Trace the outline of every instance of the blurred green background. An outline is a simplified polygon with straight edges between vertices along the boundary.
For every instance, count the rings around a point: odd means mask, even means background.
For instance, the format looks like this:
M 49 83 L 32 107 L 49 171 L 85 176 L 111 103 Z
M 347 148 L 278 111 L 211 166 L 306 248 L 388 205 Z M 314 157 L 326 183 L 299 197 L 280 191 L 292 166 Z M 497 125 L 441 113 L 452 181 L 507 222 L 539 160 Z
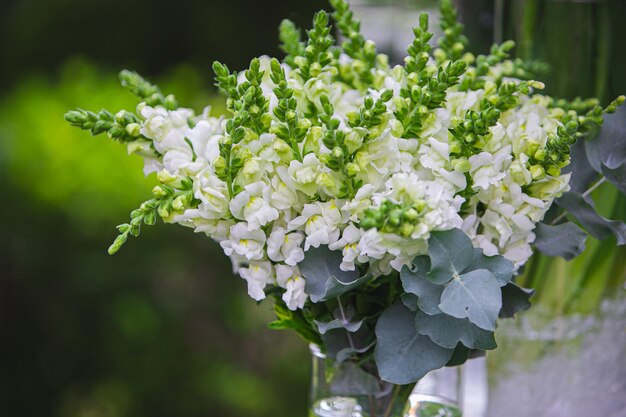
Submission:
M 154 178 L 143 178 L 140 158 L 127 156 L 124 148 L 101 137 L 93 138 L 63 121 L 64 111 L 80 106 L 91 110 L 133 108 L 135 99 L 118 85 L 117 72 L 124 68 L 134 69 L 160 84 L 165 93 L 175 93 L 181 104 L 198 109 L 211 102 L 219 112 L 221 100 L 212 87 L 211 63 L 215 58 L 239 70 L 255 55 L 277 55 L 277 26 L 284 17 L 306 28 L 315 10 L 328 7 L 324 1 L 184 0 L 1 0 L 0 13 L 0 216 L 4 220 L 0 235 L 0 415 L 34 417 L 305 416 L 308 390 L 309 357 L 306 345 L 293 334 L 267 330 L 266 325 L 272 318 L 269 302 L 257 305 L 246 296 L 245 282 L 232 275 L 229 262 L 217 244 L 184 228 L 160 225 L 144 230 L 140 241 L 130 241 L 117 256 L 110 257 L 105 250 L 116 234 L 115 225 L 127 221 L 128 213 L 148 197 Z M 493 38 L 496 6 L 493 0 L 464 0 L 459 4 L 476 52 L 486 52 Z M 370 35 L 396 39 L 393 29 L 412 26 L 416 8 L 433 7 L 433 1 L 397 1 L 365 2 L 356 9 L 367 21 L 381 20 L 381 10 L 397 9 L 404 26 L 392 22 Z M 612 82 L 601 90 L 563 91 L 563 95 L 600 94 L 603 98 L 625 92 L 623 73 L 609 67 Z M 525 44 L 523 51 L 530 56 L 541 55 Z M 562 30 L 572 31 L 564 15 Z M 624 60 L 611 59 L 612 65 L 623 65 Z M 591 79 L 606 76 L 595 72 Z M 398 45 L 387 47 L 392 54 Z

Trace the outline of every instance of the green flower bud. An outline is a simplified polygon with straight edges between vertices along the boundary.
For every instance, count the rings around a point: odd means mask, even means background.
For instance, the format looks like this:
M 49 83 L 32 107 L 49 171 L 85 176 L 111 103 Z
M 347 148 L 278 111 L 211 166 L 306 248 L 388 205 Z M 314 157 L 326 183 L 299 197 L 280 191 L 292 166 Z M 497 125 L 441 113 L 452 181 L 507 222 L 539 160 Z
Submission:
M 126 131 L 130 136 L 135 137 L 141 137 L 141 132 L 140 134 L 141 129 L 140 125 L 137 123 L 131 123 L 126 126 Z
M 536 164 L 531 166 L 529 170 L 534 181 L 535 180 L 540 179 L 544 177 L 545 175 L 545 171 L 543 167 L 540 165 Z
M 224 175 L 226 172 L 226 168 L 227 166 L 226 161 L 223 156 L 218 156 L 213 162 L 213 166 L 217 175 L 220 176 Z
M 348 173 L 351 177 L 353 177 L 361 173 L 361 169 L 358 164 L 356 164 L 352 162 L 351 162 L 347 164 L 346 165 L 346 169 Z
M 179 195 L 173 200 L 172 204 L 172 208 L 177 211 L 181 211 L 184 209 L 185 205 L 185 201 L 184 197 Z
M 413 222 L 418 219 L 419 215 L 419 214 L 417 210 L 413 208 L 409 208 L 408 210 L 404 211 L 403 216 L 402 214 L 403 219 L 412 223 Z
M 399 233 L 404 237 L 409 237 L 413 232 L 415 230 L 415 226 L 409 223 L 405 223 L 401 225 L 399 229 Z
M 335 158 L 339 159 L 343 158 L 344 154 L 344 152 L 341 147 L 337 146 L 333 148 L 332 153 L 332 154 Z
M 152 195 L 157 199 L 165 197 L 167 194 L 167 193 L 161 186 L 157 185 L 158 186 L 153 187 L 152 191 Z
M 424 210 L 427 206 L 427 202 L 424 200 L 418 200 L 418 201 L 414 203 L 412 207 L 420 213 L 424 211 Z
M 181 177 L 170 174 L 168 170 L 163 169 L 163 170 L 157 172 L 157 180 L 161 183 L 174 188 L 179 188 L 181 184 Z
M 396 137 L 401 137 L 404 133 L 404 128 L 401 122 L 398 120 L 394 118 L 389 121 L 389 123 L 391 130 L 392 135 Z
M 468 172 L 471 168 L 471 164 L 467 158 L 459 158 L 452 161 L 452 165 L 455 171 L 464 173 Z

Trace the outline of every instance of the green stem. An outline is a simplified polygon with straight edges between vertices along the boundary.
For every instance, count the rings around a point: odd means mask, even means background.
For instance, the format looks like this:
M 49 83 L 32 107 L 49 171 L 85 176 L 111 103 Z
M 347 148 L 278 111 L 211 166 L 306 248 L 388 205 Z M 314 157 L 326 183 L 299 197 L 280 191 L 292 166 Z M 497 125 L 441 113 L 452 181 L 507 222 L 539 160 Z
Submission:
M 400 386 L 396 385 L 395 387 L 394 385 L 392 396 L 389 403 L 387 408 L 383 416 L 384 417 L 389 417 L 393 408 L 394 403 L 398 394 L 398 391 Z

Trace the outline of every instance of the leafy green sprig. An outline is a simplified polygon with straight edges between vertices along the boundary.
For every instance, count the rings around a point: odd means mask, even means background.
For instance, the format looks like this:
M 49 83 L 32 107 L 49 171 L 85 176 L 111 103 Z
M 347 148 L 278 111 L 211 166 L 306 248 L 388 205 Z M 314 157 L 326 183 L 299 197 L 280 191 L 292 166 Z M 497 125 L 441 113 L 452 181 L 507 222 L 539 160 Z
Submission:
M 459 60 L 458 61 L 450 62 L 444 66 L 440 66 L 436 74 L 429 78 L 427 83 L 423 86 L 413 85 L 410 89 L 406 88 L 401 91 L 401 99 L 395 101 L 396 107 L 395 116 L 402 124 L 404 131 L 403 138 L 419 137 L 424 122 L 428 116 L 431 110 L 441 107 L 445 102 L 447 90 L 453 86 L 459 83 L 461 75 L 465 72 L 466 66 L 465 61 Z
M 313 20 L 313 28 L 307 31 L 308 38 L 306 47 L 304 49 L 304 54 L 294 58 L 294 62 L 301 76 L 304 81 L 316 76 L 327 66 L 333 61 L 334 57 L 331 48 L 335 44 L 335 39 L 330 34 L 331 28 L 329 25 L 329 15 L 323 10 L 316 13 Z
M 480 111 L 469 110 L 465 115 L 464 120 L 448 130 L 457 141 L 451 142 L 451 154 L 458 156 L 469 157 L 481 152 L 486 144 L 485 137 L 490 133 L 489 128 L 495 126 L 500 117 L 502 112 L 513 108 L 517 106 L 519 102 L 519 98 L 518 93 L 525 94 L 529 94 L 531 87 L 541 88 L 543 84 L 533 81 L 526 81 L 518 83 L 514 82 L 509 82 L 501 84 L 496 93 L 483 99 L 480 104 Z
M 509 58 L 509 51 L 513 49 L 516 44 L 512 41 L 507 41 L 500 45 L 494 44 L 491 48 L 489 55 L 480 55 L 476 58 L 474 68 L 467 71 L 466 75 L 460 85 L 458 89 L 462 91 L 473 90 L 483 89 L 485 85 L 485 78 L 480 78 L 487 75 L 491 67 L 504 61 Z
M 572 100 L 562 99 L 553 99 L 550 105 L 554 108 L 560 108 L 566 111 L 572 110 L 579 114 L 585 113 L 591 110 L 595 107 L 599 105 L 599 100 L 596 98 L 584 99 L 580 97 L 577 97 Z
M 271 123 L 271 116 L 267 113 L 268 102 L 263 94 L 261 86 L 264 74 L 260 67 L 260 60 L 256 58 L 251 61 L 249 69 L 245 71 L 245 81 L 237 85 L 236 74 L 229 72 L 227 66 L 216 61 L 213 65 L 216 76 L 216 85 L 229 96 L 229 108 L 233 113 L 233 117 L 226 122 L 226 134 L 219 143 L 220 156 L 215 164 L 216 174 L 220 179 L 226 182 L 230 198 L 234 197 L 240 190 L 234 184 L 234 180 L 243 166 L 245 157 L 245 149 L 235 148 L 246 136 L 257 136 L 269 130 Z
M 91 132 L 94 136 L 105 132 L 111 138 L 123 142 L 131 142 L 143 137 L 140 132 L 141 128 L 139 118 L 133 113 L 123 110 L 114 115 L 108 111 L 103 109 L 96 113 L 78 108 L 68 112 L 63 117 L 72 125 Z
M 430 56 L 431 48 L 429 42 L 433 35 L 429 30 L 429 21 L 427 13 L 421 13 L 419 17 L 419 25 L 413 29 L 414 39 L 410 46 L 407 48 L 408 55 L 405 59 L 405 68 L 407 72 L 409 85 L 424 85 L 429 77 L 427 66 Z
M 284 62 L 292 68 L 296 68 L 295 58 L 304 55 L 305 51 L 305 45 L 301 40 L 301 32 L 292 21 L 286 19 L 281 22 L 279 29 L 279 38 L 281 42 L 280 47 L 281 50 L 286 53 L 284 60 Z
M 169 217 L 176 212 L 181 212 L 186 208 L 197 206 L 198 202 L 195 198 L 193 192 L 193 184 L 191 178 L 186 178 L 181 181 L 181 189 L 175 189 L 169 186 L 162 184 L 153 188 L 153 198 L 141 204 L 139 208 L 131 212 L 130 218 L 130 222 L 116 226 L 120 233 L 109 248 L 108 251 L 111 255 L 117 252 L 130 236 L 138 237 L 140 233 L 142 225 L 154 225 L 158 216 L 165 219 Z
M 533 60 L 517 58 L 511 60 L 505 60 L 502 69 L 502 77 L 517 78 L 517 79 L 526 80 L 539 79 L 543 75 L 549 72 L 550 68 L 550 65 L 540 60 Z
M 463 30 L 464 26 L 458 22 L 457 12 L 453 4 L 452 0 L 440 0 L 440 10 L 441 20 L 440 25 L 443 32 L 443 36 L 438 41 L 439 48 L 435 51 L 434 55 L 437 63 L 441 64 L 446 60 L 451 60 L 453 61 L 461 59 L 465 51 L 468 41 L 467 37 L 463 35 Z
M 384 123 L 384 116 L 387 112 L 388 109 L 386 103 L 393 98 L 393 91 L 389 89 L 382 92 L 380 96 L 376 101 L 370 96 L 366 97 L 363 104 L 357 112 L 347 114 L 348 122 L 349 126 L 355 128 L 360 127 L 368 130 L 366 137 L 367 140 L 375 137 L 381 133 L 381 132 L 372 128 L 379 126 Z
M 374 228 L 382 232 L 397 234 L 406 237 L 411 235 L 425 212 L 426 202 L 420 201 L 409 206 L 406 206 L 384 199 L 378 207 L 365 210 L 363 217 L 360 221 L 360 226 L 366 230 Z
M 343 0 L 330 0 L 331 5 L 334 7 L 333 17 L 337 23 L 339 29 L 345 40 L 342 44 L 343 51 L 349 56 L 355 60 L 353 66 L 357 73 L 361 85 L 366 86 L 371 85 L 373 78 L 371 71 L 376 65 L 376 59 L 377 53 L 375 45 L 372 41 L 366 40 L 360 31 L 360 21 L 355 19 L 347 1 Z
M 287 82 L 285 72 L 278 60 L 274 58 L 270 62 L 271 74 L 271 78 L 276 86 L 273 90 L 278 100 L 278 105 L 273 109 L 273 113 L 279 122 L 271 130 L 281 139 L 290 145 L 295 159 L 302 162 L 302 156 L 299 145 L 303 141 L 307 134 L 310 123 L 307 118 L 300 121 L 297 110 L 297 101 L 293 94 L 293 89 L 289 88 Z
M 320 156 L 321 161 L 332 170 L 343 174 L 345 180 L 341 190 L 341 198 L 353 196 L 362 183 L 354 176 L 359 170 L 357 164 L 352 162 L 352 155 L 348 148 L 346 141 L 346 132 L 340 129 L 340 121 L 333 117 L 334 113 L 334 109 L 329 99 L 325 94 L 320 97 L 323 113 L 318 117 L 326 129 L 322 137 L 322 142 L 332 152 Z
M 119 76 L 122 86 L 129 90 L 134 95 L 151 106 L 162 106 L 168 110 L 174 110 L 178 108 L 178 103 L 174 95 L 164 95 L 158 86 L 150 83 L 134 71 L 124 70 L 120 72 Z
M 625 96 L 619 96 L 604 108 L 597 105 L 592 108 L 584 115 L 579 115 L 573 110 L 568 111 L 561 121 L 562 125 L 557 128 L 557 132 L 549 134 L 547 140 L 545 149 L 540 149 L 532 155 L 529 161 L 538 170 L 542 169 L 548 174 L 554 176 L 560 175 L 561 169 L 568 165 L 570 161 L 570 148 L 576 141 L 578 137 L 587 135 L 595 126 L 601 126 L 603 123 L 603 115 L 607 113 L 613 113 L 625 100 Z M 541 170 L 538 175 L 542 174 Z
M 614 113 L 620 105 L 624 104 L 625 96 L 622 95 L 618 97 L 610 103 L 604 108 L 597 104 L 587 111 L 584 116 L 578 116 L 579 128 L 578 132 L 579 136 L 586 135 L 595 126 L 601 126 L 604 121 L 603 115 Z M 581 112 L 576 112 L 580 114 Z M 587 101 L 591 102 L 592 100 Z

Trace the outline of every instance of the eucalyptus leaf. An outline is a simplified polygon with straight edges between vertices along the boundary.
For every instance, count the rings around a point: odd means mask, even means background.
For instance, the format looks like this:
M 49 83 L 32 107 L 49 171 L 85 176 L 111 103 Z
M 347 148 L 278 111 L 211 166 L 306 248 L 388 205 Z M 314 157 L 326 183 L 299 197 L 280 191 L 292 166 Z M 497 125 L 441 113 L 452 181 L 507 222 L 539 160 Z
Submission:
M 538 223 L 535 232 L 536 238 L 534 242 L 535 247 L 541 252 L 549 256 L 559 256 L 567 260 L 571 260 L 584 251 L 587 235 L 582 229 L 572 222 L 568 222 L 552 226 L 544 223 Z
M 335 359 L 340 352 L 346 349 L 351 349 L 355 351 L 369 347 L 374 340 L 374 335 L 368 326 L 363 325 L 354 333 L 349 332 L 344 329 L 330 329 L 321 336 L 327 357 Z
M 403 267 L 400 274 L 402 285 L 405 291 L 418 297 L 418 305 L 421 310 L 429 314 L 437 314 L 441 312 L 438 306 L 440 301 L 441 295 L 445 287 L 434 283 L 427 277 L 430 270 L 430 262 L 428 256 L 417 256 L 412 263 L 413 268 Z
M 582 225 L 591 235 L 601 240 L 606 238 L 612 234 L 616 237 L 618 246 L 626 244 L 626 224 L 618 220 L 609 220 L 599 215 L 596 211 L 593 202 L 590 198 L 582 195 L 570 192 L 565 192 L 563 196 L 556 200 L 557 204 L 570 212 Z
M 415 330 L 415 314 L 399 302 L 386 309 L 380 317 L 376 326 L 376 335 L 377 343 L 375 351 L 375 358 L 382 380 L 401 385 L 415 382 L 425 376 L 429 371 L 443 367 L 450 359 L 454 350 L 442 347 L 433 342 L 429 337 L 421 335 Z
M 443 347 L 450 348 L 455 348 L 459 342 L 469 348 L 489 350 L 494 350 L 497 346 L 495 340 L 494 333 L 480 328 L 473 324 L 467 319 L 458 319 L 445 314 L 429 315 L 419 311 L 416 314 L 416 319 L 415 323 L 418 333 L 429 337 L 434 342 Z
M 375 376 L 367 372 L 357 365 L 350 362 L 344 362 L 336 369 L 334 378 L 331 384 L 331 393 L 334 395 L 355 396 L 364 395 L 371 395 L 376 394 L 379 390 L 379 385 Z
M 527 310 L 531 307 L 530 299 L 534 293 L 535 290 L 523 288 L 512 282 L 502 288 L 502 307 L 499 316 L 503 318 L 512 318 L 516 313 Z
M 585 141 L 587 155 L 590 163 L 597 172 L 603 173 L 602 165 L 610 169 L 614 169 L 620 166 L 626 162 L 626 107 L 620 105 L 613 114 L 605 114 L 603 123 L 597 137 Z
M 403 293 L 400 298 L 401 298 L 402 303 L 410 310 L 414 312 L 419 310 L 419 300 L 417 296 L 411 293 Z
M 348 347 L 341 350 L 336 354 L 336 362 L 339 364 L 345 361 L 355 355 L 364 353 L 370 349 L 376 344 L 373 342 L 368 345 L 361 348 L 354 348 Z
M 606 178 L 618 188 L 622 193 L 626 194 L 626 162 L 622 162 L 621 164 L 611 168 L 604 164 L 602 164 L 602 172 Z
M 450 367 L 459 366 L 465 363 L 469 358 L 471 350 L 465 346 L 460 342 L 455 348 L 452 356 L 449 361 L 445 366 Z
M 473 270 L 484 269 L 490 271 L 498 281 L 501 287 L 510 282 L 513 276 L 515 269 L 513 263 L 504 257 L 499 255 L 491 256 L 486 256 L 481 248 L 475 248 L 472 263 L 468 266 L 464 272 L 468 272 Z
M 361 277 L 358 271 L 344 271 L 339 268 L 342 261 L 342 253 L 339 251 L 332 251 L 326 246 L 321 246 L 318 248 L 311 248 L 305 253 L 305 257 L 298 265 L 301 272 L 306 281 L 305 288 L 310 297 L 311 301 L 315 303 L 337 297 L 346 292 L 361 285 L 369 279 L 368 275 Z
M 502 295 L 499 282 L 491 272 L 483 269 L 479 269 L 465 273 L 454 279 L 447 285 L 442 294 L 439 306 L 440 310 L 449 315 L 460 319 L 467 318 L 474 324 L 483 329 L 491 331 L 495 331 L 495 324 L 502 305 Z
M 335 319 L 326 323 L 318 321 L 314 321 L 317 327 L 320 334 L 324 334 L 333 329 L 344 329 L 349 332 L 353 333 L 359 330 L 363 324 L 363 320 L 356 322 L 345 321 L 340 319 Z
M 444 284 L 450 281 L 454 276 L 459 274 L 470 265 L 474 257 L 474 248 L 470 239 L 461 229 L 452 229 L 445 231 L 440 231 L 432 232 L 428 242 L 429 248 L 428 250 L 431 262 L 431 268 L 429 274 L 430 279 L 437 284 Z

